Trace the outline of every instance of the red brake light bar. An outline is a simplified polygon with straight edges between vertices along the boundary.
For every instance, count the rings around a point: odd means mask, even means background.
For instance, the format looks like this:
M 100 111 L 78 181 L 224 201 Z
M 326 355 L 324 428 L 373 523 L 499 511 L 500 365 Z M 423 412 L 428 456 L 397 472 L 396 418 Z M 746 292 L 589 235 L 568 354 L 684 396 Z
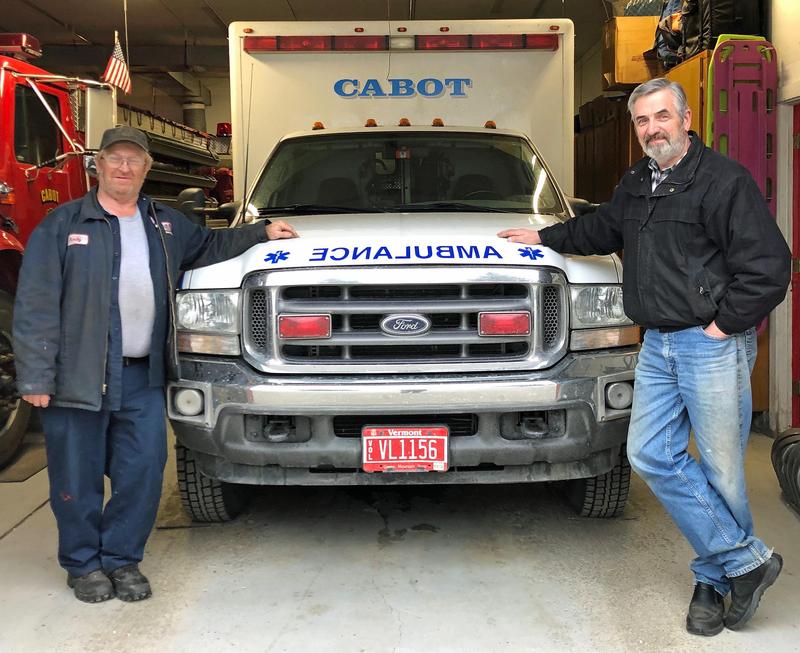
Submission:
M 307 339 L 330 338 L 331 334 L 331 316 L 327 314 L 321 314 L 317 315 L 279 315 L 279 337 L 286 339 Z
M 440 34 L 431 36 L 417 35 L 415 41 L 417 50 L 448 50 L 459 49 L 457 50 L 469 49 L 470 38 L 469 35 Z
M 555 51 L 558 50 L 559 44 L 559 38 L 558 34 L 527 34 L 525 39 L 526 43 L 525 47 L 528 49 L 538 49 Z
M 482 312 L 479 313 L 478 330 L 480 336 L 519 335 L 529 335 L 531 331 L 531 317 L 529 312 L 498 313 Z
M 557 50 L 559 46 L 559 35 L 554 33 L 542 34 L 479 34 L 475 35 L 442 33 L 434 35 L 419 35 L 415 37 L 415 50 L 468 50 L 472 49 L 485 50 L 522 49 Z M 389 37 L 380 35 L 372 36 L 359 35 L 357 36 L 245 36 L 243 40 L 243 49 L 247 52 L 302 51 L 384 51 L 389 49 Z
M 498 35 L 482 34 L 479 35 L 473 35 L 471 46 L 474 49 L 522 49 L 525 47 L 523 34 L 502 34 Z
M 335 36 L 333 39 L 333 49 L 339 51 L 380 51 L 388 49 L 388 37 L 384 36 Z

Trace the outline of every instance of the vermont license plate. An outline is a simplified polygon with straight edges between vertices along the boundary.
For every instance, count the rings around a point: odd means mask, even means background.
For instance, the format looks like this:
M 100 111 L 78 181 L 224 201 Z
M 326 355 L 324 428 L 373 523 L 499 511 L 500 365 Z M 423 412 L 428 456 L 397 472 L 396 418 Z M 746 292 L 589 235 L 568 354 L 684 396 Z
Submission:
M 449 428 L 444 426 L 365 426 L 362 430 L 362 469 L 368 472 L 411 472 L 446 471 L 448 467 L 448 444 Z

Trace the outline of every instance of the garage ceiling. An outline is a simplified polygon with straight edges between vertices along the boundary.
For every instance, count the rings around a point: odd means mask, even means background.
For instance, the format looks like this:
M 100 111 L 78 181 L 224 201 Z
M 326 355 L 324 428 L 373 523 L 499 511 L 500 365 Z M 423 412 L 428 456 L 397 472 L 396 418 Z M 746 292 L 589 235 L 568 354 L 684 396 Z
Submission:
M 352 20 L 463 19 L 572 18 L 576 29 L 576 59 L 599 40 L 601 25 L 611 10 L 604 0 L 216 0 L 128 0 L 128 43 L 132 73 L 188 72 L 205 76 L 227 76 L 227 24 L 236 20 Z M 39 38 L 45 53 L 39 64 L 54 72 L 101 75 L 111 50 L 114 30 L 119 30 L 124 42 L 124 0 L 4 0 L 5 11 L 0 19 L 0 32 L 27 32 Z

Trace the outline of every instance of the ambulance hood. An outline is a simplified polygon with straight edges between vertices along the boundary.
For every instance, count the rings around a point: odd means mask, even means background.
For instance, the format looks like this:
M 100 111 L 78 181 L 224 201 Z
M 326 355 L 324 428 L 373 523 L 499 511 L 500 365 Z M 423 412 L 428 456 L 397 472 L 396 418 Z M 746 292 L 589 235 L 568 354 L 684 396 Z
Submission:
M 190 289 L 238 288 L 247 274 L 256 271 L 320 268 L 409 266 L 536 267 L 563 270 L 569 283 L 621 283 L 621 266 L 616 256 L 574 256 L 562 255 L 546 247 L 510 243 L 496 235 L 500 230 L 519 227 L 539 229 L 559 221 L 549 214 L 431 212 L 427 213 L 381 213 L 293 216 L 284 218 L 298 230 L 300 238 L 271 241 L 254 246 L 239 256 L 221 263 L 186 272 L 180 287 Z M 398 269 L 398 278 L 402 278 L 402 269 Z

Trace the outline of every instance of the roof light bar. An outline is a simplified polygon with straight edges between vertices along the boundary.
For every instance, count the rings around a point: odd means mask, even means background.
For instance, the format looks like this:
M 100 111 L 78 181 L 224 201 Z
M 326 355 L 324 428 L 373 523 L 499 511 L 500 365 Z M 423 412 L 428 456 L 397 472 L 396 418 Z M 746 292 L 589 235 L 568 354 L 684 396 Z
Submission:
M 478 34 L 474 35 L 441 33 L 436 35 L 398 36 L 374 35 L 340 36 L 244 36 L 243 47 L 246 52 L 303 51 L 371 51 L 402 50 L 513 50 L 531 49 L 557 51 L 559 47 L 559 34 L 552 33 L 542 34 Z
M 284 51 L 323 51 L 332 50 L 333 37 L 317 35 L 315 36 L 282 36 L 278 37 L 278 49 Z
M 388 49 L 388 36 L 333 36 L 333 50 L 342 51 L 382 51 Z
M 469 49 L 470 45 L 470 35 L 440 34 L 442 35 L 416 35 L 416 50 L 442 50 Z
M 527 34 L 525 40 L 525 45 L 526 49 L 535 49 L 557 51 L 559 46 L 559 34 Z
M 478 34 L 472 36 L 471 48 L 476 49 L 524 49 L 525 35 L 519 34 Z
M 26 33 L 4 33 L 0 35 L 0 53 L 8 54 L 22 58 L 36 58 L 42 56 L 42 52 L 40 42 L 34 37 Z

